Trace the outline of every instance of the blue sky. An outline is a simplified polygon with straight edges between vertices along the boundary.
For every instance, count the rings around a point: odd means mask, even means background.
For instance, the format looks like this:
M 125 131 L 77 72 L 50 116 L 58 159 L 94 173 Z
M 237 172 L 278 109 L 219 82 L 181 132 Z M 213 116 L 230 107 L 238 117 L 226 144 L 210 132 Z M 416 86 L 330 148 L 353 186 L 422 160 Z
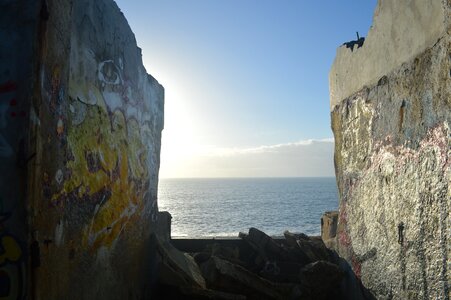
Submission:
M 376 0 L 307 1 L 281 0 L 192 0 L 117 0 L 118 5 L 124 13 L 136 36 L 138 46 L 142 48 L 143 58 L 147 71 L 166 87 L 165 128 L 163 135 L 161 177 L 188 177 L 192 174 L 197 177 L 224 176 L 240 177 L 240 171 L 224 174 L 218 169 L 211 175 L 211 157 L 228 155 L 233 166 L 233 155 L 251 149 L 280 149 L 276 145 L 316 145 L 321 142 L 332 144 L 330 140 L 333 136 L 330 128 L 328 74 L 338 46 L 347 41 L 355 39 L 356 31 L 365 37 L 371 25 Z M 275 170 L 274 176 L 310 176 L 286 171 L 286 165 L 281 172 Z M 333 168 L 322 167 L 322 171 L 311 176 L 333 175 Z M 264 174 L 245 172 L 246 176 L 271 176 L 268 172 Z M 278 162 L 268 157 L 268 162 L 277 168 Z M 325 158 L 331 165 L 332 159 L 328 153 Z M 201 159 L 208 156 L 208 163 Z M 196 172 L 190 172 L 194 167 Z

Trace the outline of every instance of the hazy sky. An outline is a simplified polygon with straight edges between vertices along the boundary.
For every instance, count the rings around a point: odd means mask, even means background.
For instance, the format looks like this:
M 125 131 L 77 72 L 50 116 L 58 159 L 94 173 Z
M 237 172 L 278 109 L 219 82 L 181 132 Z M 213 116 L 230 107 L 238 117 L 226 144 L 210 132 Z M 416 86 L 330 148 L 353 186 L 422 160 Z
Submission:
M 333 135 L 330 128 L 328 74 L 338 46 L 347 41 L 355 39 L 356 31 L 365 37 L 370 27 L 376 0 L 309 1 L 299 0 L 117 0 L 131 27 L 142 50 L 145 68 L 165 87 L 165 128 L 163 132 L 160 177 L 228 177 L 333 176 Z

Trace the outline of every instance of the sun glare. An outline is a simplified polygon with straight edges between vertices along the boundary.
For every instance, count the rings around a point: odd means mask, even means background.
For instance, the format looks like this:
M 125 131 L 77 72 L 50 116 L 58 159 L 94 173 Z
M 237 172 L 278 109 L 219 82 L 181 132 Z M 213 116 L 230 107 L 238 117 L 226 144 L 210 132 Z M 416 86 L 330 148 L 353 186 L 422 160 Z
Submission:
M 197 122 L 198 118 L 186 105 L 187 101 L 183 101 L 183 97 L 174 90 L 171 89 L 171 85 L 167 86 L 165 94 L 165 125 L 162 134 L 161 164 L 160 171 L 160 177 L 164 178 L 178 173 L 179 169 L 200 152 L 199 142 L 199 135 L 200 129 Z

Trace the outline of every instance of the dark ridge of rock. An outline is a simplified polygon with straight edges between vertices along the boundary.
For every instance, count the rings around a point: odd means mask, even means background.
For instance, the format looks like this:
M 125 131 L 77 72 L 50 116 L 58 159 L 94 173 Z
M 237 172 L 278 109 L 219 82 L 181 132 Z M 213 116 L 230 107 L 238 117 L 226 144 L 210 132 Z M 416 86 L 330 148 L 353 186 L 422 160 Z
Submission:
M 219 241 L 205 244 L 203 251 L 197 242 L 195 248 L 197 252 L 193 253 L 189 256 L 168 245 L 169 241 L 164 238 L 155 239 L 160 244 L 157 248 L 161 256 L 159 286 L 157 287 L 158 295 L 163 299 L 292 299 L 320 300 L 322 299 L 357 300 L 373 299 L 366 291 L 359 280 L 352 271 L 351 267 L 333 251 L 327 249 L 320 237 L 310 237 L 304 234 L 295 234 L 288 231 L 284 232 L 285 239 L 273 238 L 255 228 L 250 228 L 248 234 L 240 233 L 241 240 L 236 243 L 223 243 Z
M 284 262 L 292 262 L 304 265 L 311 262 L 308 256 L 302 251 L 293 251 L 293 248 L 290 248 L 276 242 L 272 238 L 261 231 L 255 228 L 250 228 L 248 234 L 240 233 L 240 237 L 250 245 L 258 254 L 255 260 L 256 265 L 260 266 L 260 269 L 265 266 L 267 261 L 272 261 L 274 260 Z
M 205 281 L 201 274 L 200 270 L 193 257 L 185 253 L 181 252 L 171 245 L 168 240 L 161 239 L 154 234 L 153 237 L 159 258 L 158 275 L 158 280 L 159 284 L 180 287 L 205 289 L 206 285 Z
M 303 265 L 293 262 L 269 261 L 267 261 L 264 267 L 259 273 L 260 276 L 268 280 L 279 283 L 299 283 L 299 271 L 303 266 Z
M 250 299 L 285 299 L 283 292 L 288 293 L 284 291 L 274 283 L 262 278 L 240 266 L 231 263 L 225 260 L 213 256 L 201 265 L 201 270 L 204 277 L 209 288 L 216 289 L 232 293 L 237 292 L 245 295 Z
M 215 290 L 207 289 L 202 289 L 190 287 L 177 287 L 169 285 L 159 285 L 156 290 L 155 297 L 158 299 L 172 299 L 195 300 L 247 300 L 246 296 L 223 292 Z
M 316 300 L 336 299 L 340 297 L 340 285 L 341 281 L 344 277 L 344 271 L 342 271 L 338 265 L 325 261 L 320 260 L 310 264 L 301 269 L 299 276 L 302 284 L 302 287 L 306 296 Z

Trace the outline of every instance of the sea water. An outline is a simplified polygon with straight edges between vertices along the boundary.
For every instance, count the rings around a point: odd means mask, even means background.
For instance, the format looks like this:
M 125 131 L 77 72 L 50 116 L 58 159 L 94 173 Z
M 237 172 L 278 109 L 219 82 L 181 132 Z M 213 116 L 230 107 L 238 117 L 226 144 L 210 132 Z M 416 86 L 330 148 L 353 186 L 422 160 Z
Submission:
M 282 235 L 285 230 L 293 232 L 302 232 L 309 235 L 320 235 L 320 218 L 325 211 L 336 210 L 338 206 L 338 198 L 335 178 L 241 178 L 239 179 L 160 179 L 158 194 L 158 205 L 160 211 L 169 211 L 172 216 L 172 237 L 204 237 L 237 236 L 239 232 L 247 232 L 250 227 L 255 227 L 271 235 Z

